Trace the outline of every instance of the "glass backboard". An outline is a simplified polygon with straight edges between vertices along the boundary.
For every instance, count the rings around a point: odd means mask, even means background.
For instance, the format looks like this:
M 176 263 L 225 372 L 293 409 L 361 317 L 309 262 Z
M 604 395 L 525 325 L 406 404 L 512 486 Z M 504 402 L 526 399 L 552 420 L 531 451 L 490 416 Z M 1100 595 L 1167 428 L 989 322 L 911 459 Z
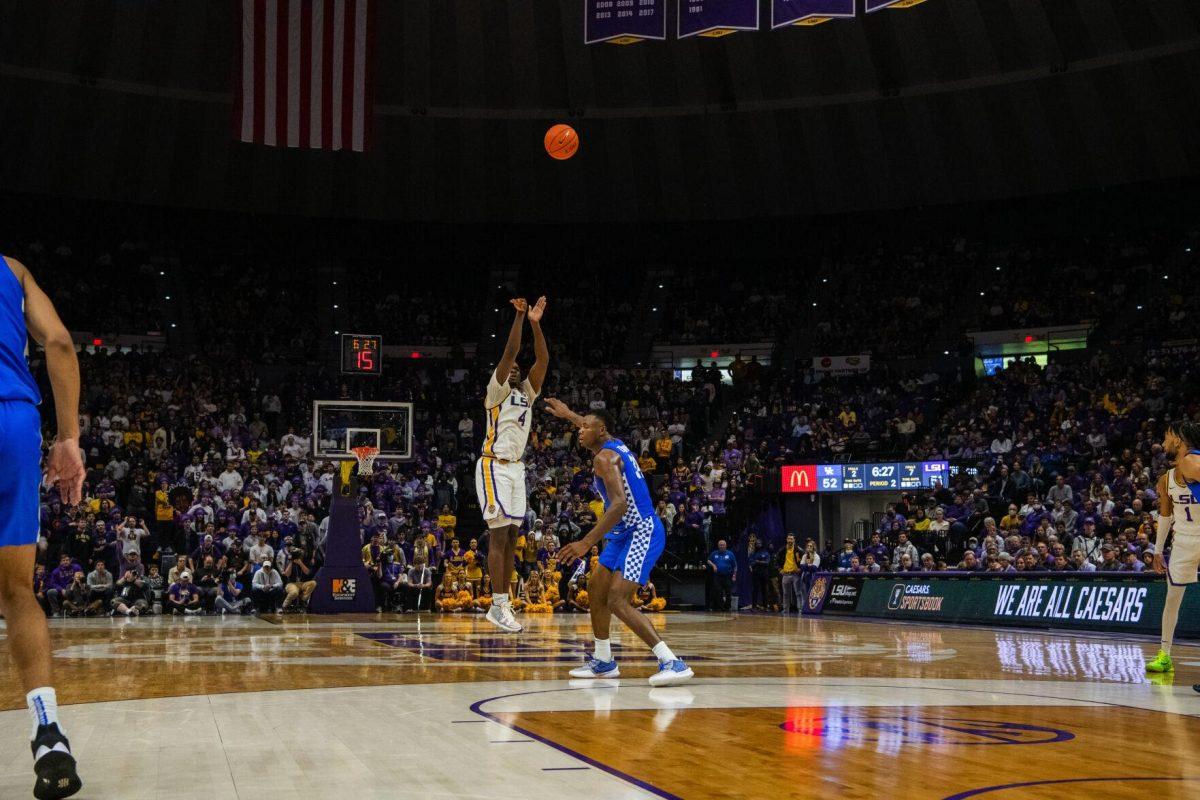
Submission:
M 314 401 L 313 414 L 313 453 L 316 458 L 349 460 L 355 458 L 350 448 L 366 445 L 379 447 L 378 460 L 411 460 L 413 453 L 413 433 L 412 429 L 413 407 L 411 403 L 332 400 L 326 401 Z

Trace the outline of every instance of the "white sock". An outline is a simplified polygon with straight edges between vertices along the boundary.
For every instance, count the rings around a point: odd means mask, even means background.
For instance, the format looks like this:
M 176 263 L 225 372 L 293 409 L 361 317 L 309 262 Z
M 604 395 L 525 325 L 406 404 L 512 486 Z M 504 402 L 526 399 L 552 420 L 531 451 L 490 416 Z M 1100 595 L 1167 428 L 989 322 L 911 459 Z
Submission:
M 26 696 L 27 705 L 31 715 L 32 725 L 31 740 L 36 738 L 38 728 L 42 725 L 58 723 L 57 708 L 57 701 L 55 689 L 51 687 L 42 687 L 30 691 Z
M 1170 654 L 1180 606 L 1185 592 L 1186 587 L 1168 584 L 1167 592 L 1162 615 L 1161 648 L 1165 653 Z
M 595 638 L 594 658 L 600 661 L 607 662 L 612 660 L 610 640 Z
M 508 593 L 493 593 L 492 598 L 494 606 L 509 606 L 510 598 Z
M 653 649 L 653 652 L 660 662 L 667 662 L 676 660 L 676 657 L 664 641 L 660 641 Z

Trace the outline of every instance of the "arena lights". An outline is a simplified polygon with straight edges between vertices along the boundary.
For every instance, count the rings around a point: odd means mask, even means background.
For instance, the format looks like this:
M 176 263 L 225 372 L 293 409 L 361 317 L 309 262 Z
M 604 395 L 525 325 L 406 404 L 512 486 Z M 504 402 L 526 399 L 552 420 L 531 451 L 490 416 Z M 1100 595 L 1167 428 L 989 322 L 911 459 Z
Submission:
M 715 359 L 720 357 L 720 351 L 716 350 L 714 350 L 710 352 L 709 357 Z
M 92 345 L 98 347 L 103 345 L 103 340 L 100 338 L 94 338 L 92 341 Z

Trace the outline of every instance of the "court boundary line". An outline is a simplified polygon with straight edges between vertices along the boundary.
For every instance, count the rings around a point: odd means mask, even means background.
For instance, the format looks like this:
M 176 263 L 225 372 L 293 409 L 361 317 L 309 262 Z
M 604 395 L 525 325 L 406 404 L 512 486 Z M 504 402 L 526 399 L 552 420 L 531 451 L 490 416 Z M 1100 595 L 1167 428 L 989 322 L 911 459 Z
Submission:
M 682 800 L 684 799 L 652 784 L 512 722 L 501 720 L 495 714 L 482 710 L 485 704 L 510 698 L 530 695 L 590 690 L 594 687 L 566 687 L 554 689 L 517 692 L 481 699 L 470 705 L 469 710 L 492 722 L 506 727 L 633 785 L 667 800 Z M 1067 698 L 1018 692 L 1009 692 L 986 689 L 968 689 L 957 687 L 932 686 L 927 688 L 971 694 L 999 695 L 1026 698 L 1033 700 L 1058 700 L 1073 704 L 1079 704 L 1135 710 L 1192 717 L 1200 716 L 1200 710 L 1192 714 L 1141 708 L 1107 701 L 1078 698 Z M 812 679 L 820 685 L 851 686 L 856 687 L 862 684 L 847 682 L 836 683 L 826 680 Z M 738 684 L 745 685 L 779 686 L 781 682 L 758 681 Z M 871 688 L 910 689 L 915 688 L 910 686 L 892 686 L 885 684 L 873 684 Z M 948 796 L 945 800 L 964 800 L 974 794 Z M 693 686 L 720 686 L 724 684 L 698 682 L 686 685 Z M 790 678 L 785 677 L 782 682 L 790 682 Z M 522 712 L 497 712 L 519 714 Z M 1085 780 L 1105 780 L 1098 778 Z M 908 707 L 906 703 L 899 707 Z
M 989 786 L 968 790 L 945 797 L 943 800 L 962 800 L 993 792 L 1005 791 L 1013 789 L 1047 785 L 1083 783 L 1116 782 L 1134 781 L 1143 782 L 1168 781 L 1175 782 L 1200 781 L 1200 776 L 1157 777 L 1153 776 L 1126 776 L 1119 777 L 1074 778 L 1070 779 L 1051 779 Z

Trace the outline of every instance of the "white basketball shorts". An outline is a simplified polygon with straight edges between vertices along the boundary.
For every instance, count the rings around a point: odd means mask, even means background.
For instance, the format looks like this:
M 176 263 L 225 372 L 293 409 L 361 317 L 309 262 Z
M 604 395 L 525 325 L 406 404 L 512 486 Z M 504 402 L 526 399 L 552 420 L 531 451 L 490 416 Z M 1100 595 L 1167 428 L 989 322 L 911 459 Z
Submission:
M 524 520 L 527 508 L 527 496 L 525 482 L 525 468 L 522 462 L 504 462 L 492 457 L 484 456 L 479 459 L 476 466 L 476 486 L 478 498 L 483 517 L 489 528 L 497 528 L 513 525 L 520 525 Z

